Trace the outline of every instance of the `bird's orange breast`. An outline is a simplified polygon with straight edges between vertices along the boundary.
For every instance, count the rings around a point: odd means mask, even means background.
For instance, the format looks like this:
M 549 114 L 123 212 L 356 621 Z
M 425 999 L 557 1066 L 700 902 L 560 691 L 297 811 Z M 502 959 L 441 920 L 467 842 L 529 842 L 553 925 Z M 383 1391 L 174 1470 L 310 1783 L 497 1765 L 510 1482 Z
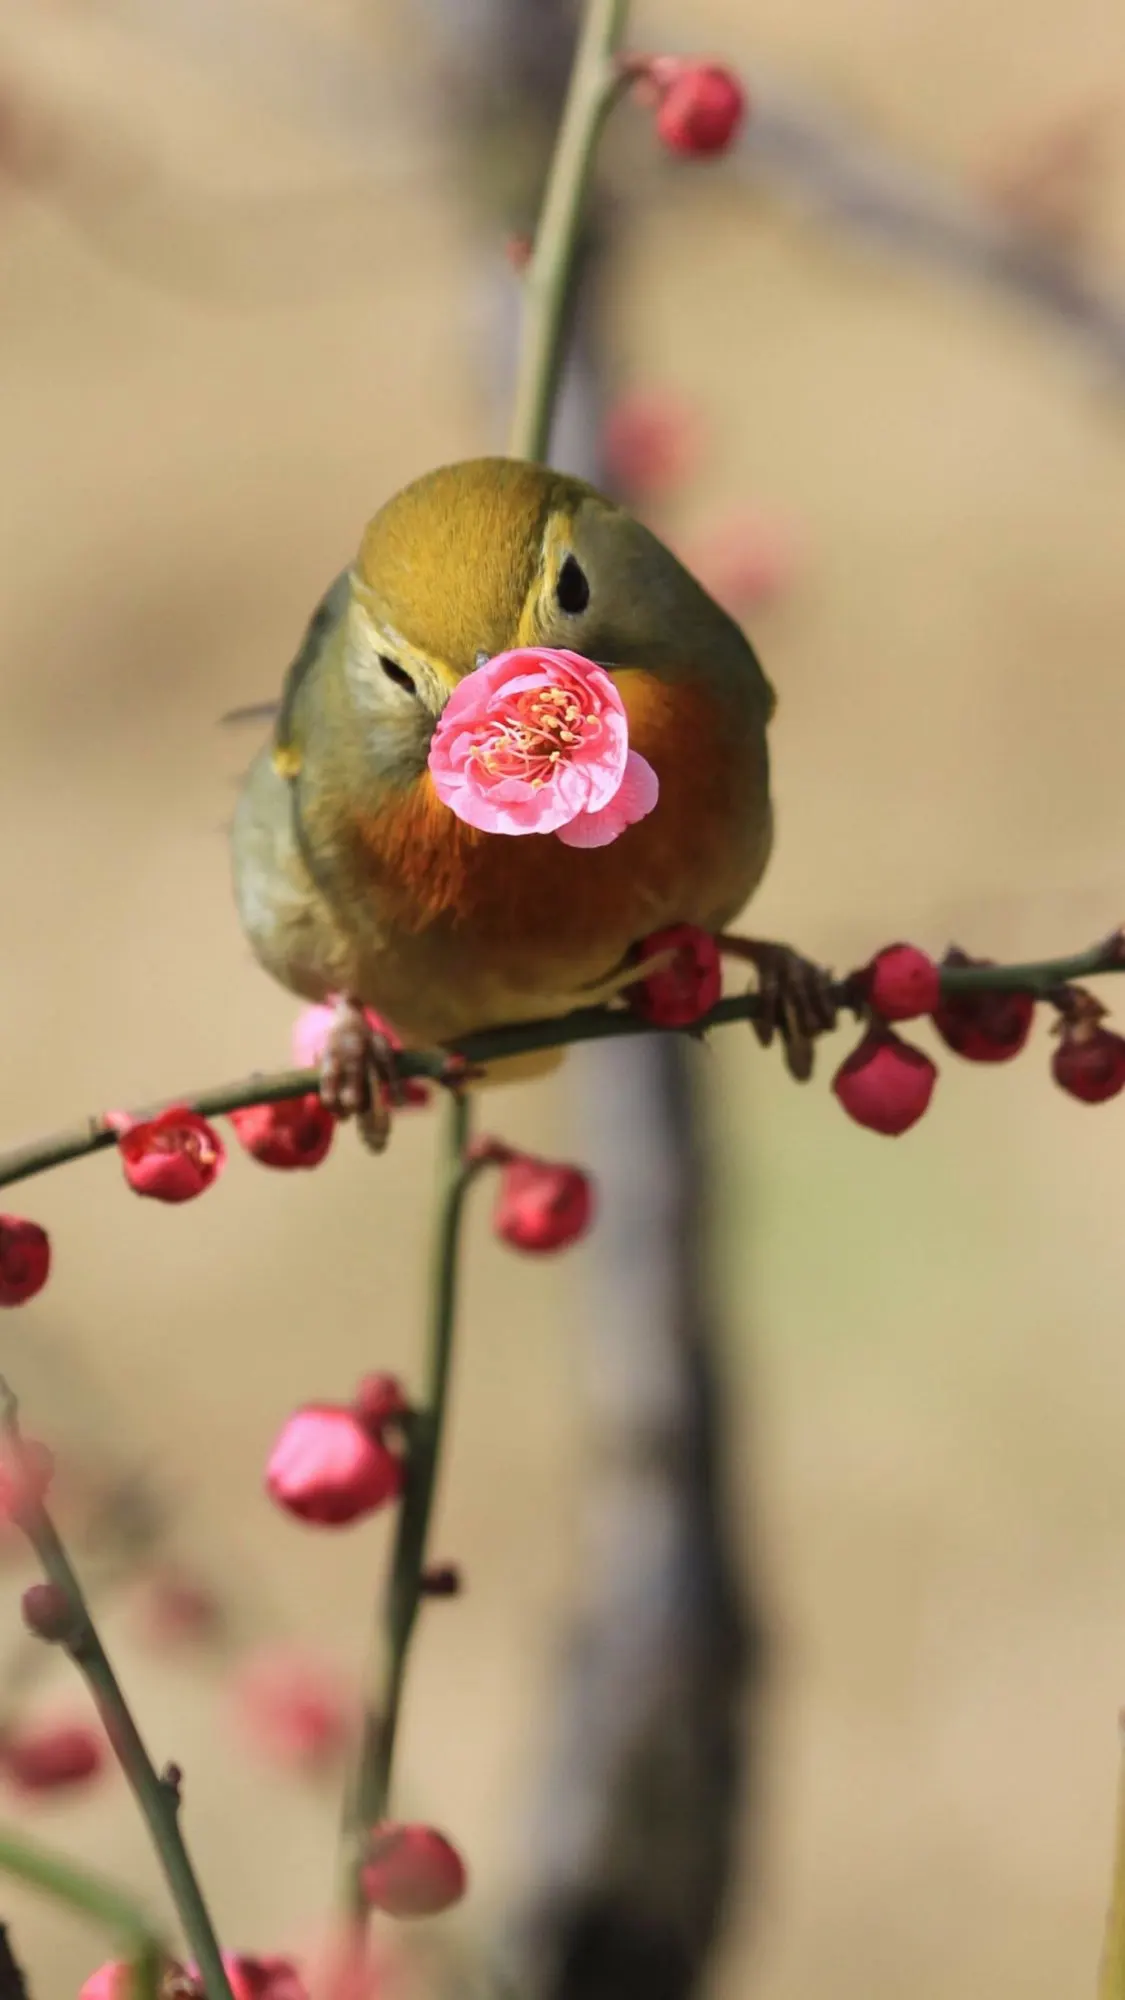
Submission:
M 482 833 L 459 820 L 439 799 L 427 774 L 379 811 L 359 815 L 354 828 L 355 860 L 370 881 L 382 918 L 409 932 L 437 925 L 467 934 L 475 948 L 500 960 L 539 960 L 593 967 L 614 964 L 631 942 L 670 920 L 707 922 L 711 909 L 738 906 L 752 888 L 761 864 L 751 868 L 747 856 L 768 844 L 768 804 L 764 741 L 695 681 L 666 681 L 632 668 L 615 676 L 628 715 L 630 744 L 653 764 L 661 785 L 655 811 L 604 848 L 575 850 L 550 835 L 504 836 Z

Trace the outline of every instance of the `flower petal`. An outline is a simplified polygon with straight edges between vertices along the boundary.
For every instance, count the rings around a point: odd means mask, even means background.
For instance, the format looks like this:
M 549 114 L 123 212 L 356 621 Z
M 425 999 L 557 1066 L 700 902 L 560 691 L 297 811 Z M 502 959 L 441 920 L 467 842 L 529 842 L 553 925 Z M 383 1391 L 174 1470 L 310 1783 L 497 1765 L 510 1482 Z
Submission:
M 659 793 L 659 780 L 651 765 L 637 752 L 630 752 L 620 786 L 610 801 L 598 810 L 585 812 L 556 830 L 558 839 L 568 846 L 592 848 L 610 844 L 629 826 L 646 817 L 656 805 Z

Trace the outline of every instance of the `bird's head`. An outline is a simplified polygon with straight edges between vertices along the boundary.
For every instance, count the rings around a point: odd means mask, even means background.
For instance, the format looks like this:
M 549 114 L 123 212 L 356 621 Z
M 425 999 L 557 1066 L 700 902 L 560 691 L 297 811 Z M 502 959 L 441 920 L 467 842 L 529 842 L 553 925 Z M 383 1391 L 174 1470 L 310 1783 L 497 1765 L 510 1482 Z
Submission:
M 391 774 L 408 779 L 423 770 L 435 724 L 457 681 L 496 654 L 518 646 L 564 647 L 615 670 L 629 666 L 670 673 L 692 655 L 692 637 L 714 649 L 718 633 L 744 651 L 743 637 L 663 545 L 641 524 L 583 483 L 536 464 L 486 457 L 438 469 L 396 494 L 369 523 L 352 572 L 346 631 L 345 669 L 355 704 L 368 719 L 368 752 Z

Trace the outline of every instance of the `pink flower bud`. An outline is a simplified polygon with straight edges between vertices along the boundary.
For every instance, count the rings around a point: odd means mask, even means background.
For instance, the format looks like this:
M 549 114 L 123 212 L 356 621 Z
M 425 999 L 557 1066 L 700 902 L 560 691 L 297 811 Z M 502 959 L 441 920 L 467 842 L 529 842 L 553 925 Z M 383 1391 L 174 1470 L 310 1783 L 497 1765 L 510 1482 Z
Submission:
M 888 1136 L 900 1136 L 920 1119 L 928 1107 L 938 1073 L 929 1057 L 880 1025 L 874 1025 L 845 1060 L 833 1080 L 832 1089 L 848 1115 L 867 1128 Z
M 0 1740 L 0 1771 L 13 1786 L 24 1793 L 35 1793 L 72 1788 L 88 1782 L 101 1773 L 105 1766 L 107 1752 L 104 1736 L 91 1725 L 41 1722 L 26 1724 Z
M 669 391 L 641 389 L 622 394 L 606 413 L 600 449 L 610 484 L 634 501 L 664 499 L 685 484 L 699 465 L 702 443 L 702 424 L 693 408 Z
M 713 522 L 676 549 L 682 561 L 713 598 L 736 620 L 778 601 L 790 590 L 800 570 L 802 555 L 799 537 L 791 526 L 761 509 L 742 507 Z
M 269 1457 L 266 1475 L 267 1490 L 278 1505 L 299 1518 L 318 1525 L 342 1526 L 363 1518 L 400 1494 L 403 1478 L 401 1461 L 360 1419 L 351 1407 L 331 1404 L 312 1404 L 299 1409 L 285 1422 Z
M 645 959 L 670 949 L 674 955 L 669 963 L 625 990 L 631 1009 L 644 1019 L 666 1028 L 686 1028 L 711 1011 L 721 997 L 722 979 L 719 949 L 714 937 L 696 926 L 680 923 L 645 937 L 637 948 L 638 958 Z
M 330 1663 L 287 1646 L 263 1648 L 242 1661 L 231 1684 L 236 1717 L 246 1737 L 267 1763 L 300 1774 L 315 1774 L 335 1766 L 354 1738 L 358 1706 Z
M 410 1405 L 400 1380 L 390 1373 L 376 1372 L 363 1377 L 358 1385 L 352 1408 L 359 1421 L 371 1432 L 379 1434 L 385 1425 L 400 1419 L 409 1413 Z
M 1052 1058 L 1052 1072 L 1055 1082 L 1070 1095 L 1083 1102 L 1093 1104 L 1101 1103 L 1120 1093 L 1125 1086 L 1125 1038 L 1097 1025 L 1080 1022 L 1074 1025 L 1063 1022 L 1060 1042 Z
M 513 1248 L 533 1253 L 549 1252 L 570 1246 L 588 1231 L 595 1206 L 591 1179 L 577 1167 L 553 1164 L 524 1155 L 516 1155 L 501 1168 L 499 1192 L 492 1222 L 495 1233 Z
M 36 1222 L 14 1215 L 0 1214 L 0 1307 L 16 1307 L 35 1296 L 45 1284 L 50 1271 L 51 1251 L 48 1235 Z
M 896 944 L 879 951 L 856 979 L 872 1010 L 888 1023 L 933 1014 L 940 1001 L 940 971 L 935 962 L 924 952 L 909 944 Z
M 650 73 L 661 94 L 655 123 L 659 138 L 668 150 L 685 157 L 710 157 L 728 150 L 744 119 L 747 108 L 745 94 L 739 81 L 729 70 L 714 64 L 658 58 L 650 66 Z
M 126 1180 L 137 1194 L 175 1205 L 194 1198 L 212 1186 L 225 1165 L 226 1153 L 221 1137 L 206 1120 L 187 1106 L 172 1106 L 153 1119 L 130 1124 L 118 1132 L 118 1145 Z
M 368 1904 L 398 1918 L 432 1916 L 450 1907 L 464 1896 L 467 1878 L 465 1864 L 455 1847 L 444 1835 L 427 1825 L 386 1823 L 374 1829 L 369 1837 L 368 1858 L 361 1872 L 361 1885 Z
M 335 1116 L 324 1104 L 316 1092 L 304 1096 L 241 1108 L 230 1113 L 230 1119 L 240 1143 L 249 1154 L 263 1164 L 278 1169 L 313 1168 L 323 1160 L 331 1148 L 336 1126 Z
M 942 997 L 933 1011 L 933 1023 L 949 1048 L 969 1061 L 994 1063 L 1009 1060 L 1022 1050 L 1030 1034 L 1036 1006 L 1033 994 L 1007 991 L 980 991 Z M 954 968 L 990 965 L 990 960 L 972 958 L 956 948 L 950 948 L 942 962 L 943 967 Z
M 31 1634 L 49 1643 L 60 1643 L 68 1639 L 75 1627 L 75 1609 L 66 1591 L 59 1584 L 44 1581 L 32 1584 L 25 1589 L 21 1598 L 21 1610 L 25 1626 Z

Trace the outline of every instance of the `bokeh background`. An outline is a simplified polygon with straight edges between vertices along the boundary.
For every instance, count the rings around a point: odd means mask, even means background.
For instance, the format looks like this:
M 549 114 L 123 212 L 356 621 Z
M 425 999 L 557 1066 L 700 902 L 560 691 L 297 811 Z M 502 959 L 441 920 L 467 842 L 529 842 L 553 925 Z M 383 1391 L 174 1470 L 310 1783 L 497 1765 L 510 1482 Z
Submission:
M 0 760 L 2 1136 L 14 1140 L 82 1113 L 285 1063 L 293 1006 L 251 963 L 230 905 L 224 826 L 253 736 L 219 729 L 222 710 L 272 693 L 310 607 L 377 503 L 417 471 L 502 442 L 484 381 L 482 293 L 505 284 L 502 247 L 467 204 L 434 67 L 440 24 L 397 0 L 179 7 L 167 0 L 8 0 L 0 27 Z M 1108 1867 L 1118 1707 L 1125 1695 L 1125 1262 L 1121 1108 L 1092 1113 L 1051 1088 L 1045 1022 L 1021 1061 L 992 1073 L 945 1061 L 931 1115 L 895 1146 L 848 1124 L 827 1089 L 834 1048 L 803 1092 L 739 1030 L 697 1058 L 716 1103 L 739 1534 L 774 1634 L 761 1830 L 715 1974 L 715 1992 L 889 2000 L 1092 1991 Z M 1122 917 L 1125 570 L 1125 355 L 1090 347 L 1066 311 L 1031 311 L 1010 288 L 856 236 L 840 217 L 797 210 L 770 176 L 660 163 L 638 113 L 618 146 L 610 361 L 620 383 L 686 400 L 702 428 L 700 464 L 658 517 L 685 544 L 749 506 L 792 553 L 791 576 L 749 622 L 781 696 L 774 740 L 780 840 L 754 924 L 844 968 L 896 936 L 1008 957 L 1077 949 Z M 34 1182 L 12 1202 L 52 1229 L 57 1270 L 44 1296 L 0 1327 L 0 1357 L 39 1425 L 113 1474 L 140 1471 L 168 1515 L 160 1549 L 207 1580 L 228 1607 L 228 1644 L 155 1653 L 135 1586 L 113 1592 L 104 1615 L 153 1747 L 187 1767 L 187 1826 L 226 1937 L 249 1950 L 304 1944 L 330 1893 L 335 1794 L 256 1760 L 231 1702 L 231 1661 L 244 1645 L 301 1644 L 353 1675 L 370 1622 L 384 1530 L 305 1536 L 270 1512 L 259 1491 L 264 1451 L 296 1400 L 346 1394 L 363 1368 L 416 1366 L 433 1121 L 412 1113 L 379 1164 L 346 1138 L 315 1177 L 275 1177 L 236 1157 L 213 1199 L 179 1212 L 126 1200 L 112 1157 Z M 467 1596 L 426 1614 L 411 1683 L 401 1770 L 404 1800 L 457 1833 L 475 1868 L 466 1936 L 504 1905 L 580 1556 L 574 1526 L 586 1472 L 575 1319 L 596 1309 L 581 1267 L 515 1262 L 494 1244 L 476 1215 L 437 1551 L 465 1564 Z M 1124 27 L 1111 0 L 921 0 L 840 8 L 823 0 L 636 5 L 634 44 L 702 48 L 793 92 L 979 212 L 1059 147 L 1037 210 L 1042 258 L 1125 297 Z M 72 1802 L 3 1809 L 157 1894 L 155 1870 L 120 1781 Z M 39 1994 L 62 1998 L 103 1954 L 87 1931 L 5 1895 Z M 582 1157 L 571 1098 L 557 1082 L 498 1095 L 488 1115 L 508 1136 Z M 82 1708 L 64 1665 L 47 1667 L 33 1694 L 44 1714 Z M 8 1561 L 8 1636 L 24 1570 Z

